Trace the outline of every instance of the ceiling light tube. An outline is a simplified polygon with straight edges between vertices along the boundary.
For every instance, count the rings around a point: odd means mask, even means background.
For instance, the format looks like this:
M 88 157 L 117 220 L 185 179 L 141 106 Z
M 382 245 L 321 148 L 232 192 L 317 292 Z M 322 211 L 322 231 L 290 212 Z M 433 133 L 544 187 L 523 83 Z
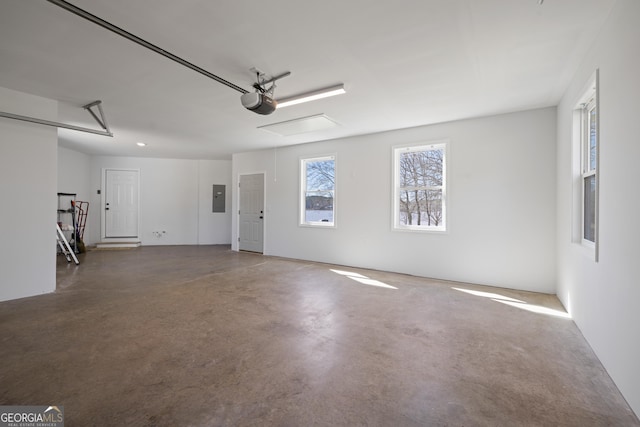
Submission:
M 277 100 L 277 108 L 281 108 L 302 103 L 324 98 L 346 93 L 343 83 L 338 85 L 318 90 L 297 95 Z

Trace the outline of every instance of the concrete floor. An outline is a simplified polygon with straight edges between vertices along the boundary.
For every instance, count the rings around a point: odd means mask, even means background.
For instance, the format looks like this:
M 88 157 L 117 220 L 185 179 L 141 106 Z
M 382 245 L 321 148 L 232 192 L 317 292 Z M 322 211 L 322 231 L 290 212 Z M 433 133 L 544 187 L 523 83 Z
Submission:
M 571 320 L 563 317 L 563 308 L 554 296 L 440 281 L 395 274 L 231 252 L 226 246 L 184 246 L 92 251 L 82 256 L 79 268 L 58 257 L 58 291 L 53 294 L 0 303 L 0 405 L 64 405 L 66 426 L 315 426 L 640 426 L 638 421 Z

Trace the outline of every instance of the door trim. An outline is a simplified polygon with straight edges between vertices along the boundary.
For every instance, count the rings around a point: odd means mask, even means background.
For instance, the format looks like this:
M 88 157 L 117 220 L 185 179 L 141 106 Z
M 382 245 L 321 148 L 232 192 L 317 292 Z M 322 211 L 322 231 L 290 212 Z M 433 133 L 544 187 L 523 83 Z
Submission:
M 264 215 L 262 231 L 262 240 L 263 246 L 261 254 L 266 254 L 266 230 L 268 218 L 266 206 L 267 194 L 267 189 L 266 185 L 267 181 L 267 176 L 266 171 L 259 171 L 255 172 L 248 172 L 238 173 L 238 176 L 235 190 L 237 190 L 238 197 L 238 201 L 234 214 L 237 219 L 236 222 L 236 233 L 237 239 L 235 243 L 238 253 L 240 250 L 239 246 L 240 232 L 240 214 L 235 212 L 239 212 L 240 206 L 240 186 L 241 176 L 254 175 L 263 175 L 263 203 L 262 210 L 264 211 Z
M 141 197 L 140 192 L 140 169 L 128 168 L 102 168 L 101 173 L 100 209 L 100 220 L 101 224 L 100 229 L 100 238 L 101 242 L 114 242 L 114 241 L 126 243 L 140 243 L 140 201 Z M 106 237 L 105 199 L 106 193 L 106 171 L 124 171 L 135 172 L 138 174 L 137 185 L 137 212 L 138 236 L 127 238 L 110 238 Z

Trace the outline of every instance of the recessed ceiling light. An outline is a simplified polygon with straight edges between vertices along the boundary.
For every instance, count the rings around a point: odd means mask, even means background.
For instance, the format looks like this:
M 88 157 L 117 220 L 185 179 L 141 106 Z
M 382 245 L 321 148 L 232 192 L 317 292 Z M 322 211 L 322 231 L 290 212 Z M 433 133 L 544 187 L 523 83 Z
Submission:
M 136 145 L 141 147 L 145 147 L 147 144 L 143 142 L 137 142 Z

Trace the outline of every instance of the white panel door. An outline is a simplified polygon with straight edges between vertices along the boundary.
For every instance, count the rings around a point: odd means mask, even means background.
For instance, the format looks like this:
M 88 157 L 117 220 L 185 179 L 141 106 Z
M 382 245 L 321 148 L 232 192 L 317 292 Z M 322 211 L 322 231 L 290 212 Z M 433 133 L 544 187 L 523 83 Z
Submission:
M 127 170 L 105 169 L 105 238 L 138 238 L 138 206 L 139 172 L 134 170 Z
M 263 229 L 264 207 L 264 174 L 240 175 L 239 202 L 239 249 L 242 250 L 263 253 Z

